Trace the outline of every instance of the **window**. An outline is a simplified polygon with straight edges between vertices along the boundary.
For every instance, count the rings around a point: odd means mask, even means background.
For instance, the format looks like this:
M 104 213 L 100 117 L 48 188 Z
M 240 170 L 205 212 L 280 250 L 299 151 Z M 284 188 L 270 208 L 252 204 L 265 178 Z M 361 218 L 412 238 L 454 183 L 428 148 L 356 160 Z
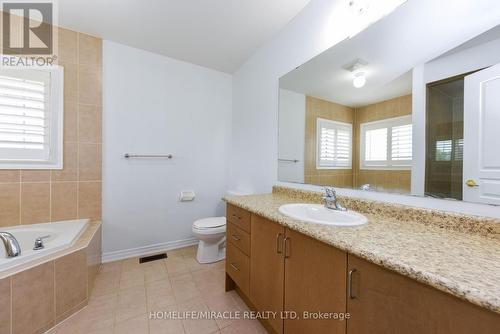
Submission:
M 21 169 L 62 169 L 63 109 L 63 76 L 61 67 L 51 69 L 0 69 L 0 169 L 16 168 Z
M 360 124 L 360 169 L 410 169 L 412 164 L 412 132 L 411 115 L 398 117 L 373 122 L 365 123 Z
M 463 161 L 463 138 L 452 140 L 453 139 L 441 140 L 436 141 L 435 156 L 435 161 Z
M 438 140 L 440 141 L 436 141 L 436 161 L 451 161 L 452 151 L 452 140 Z
M 321 169 L 350 169 L 352 165 L 352 124 L 317 118 L 317 140 L 316 144 L 317 148 L 316 168 Z

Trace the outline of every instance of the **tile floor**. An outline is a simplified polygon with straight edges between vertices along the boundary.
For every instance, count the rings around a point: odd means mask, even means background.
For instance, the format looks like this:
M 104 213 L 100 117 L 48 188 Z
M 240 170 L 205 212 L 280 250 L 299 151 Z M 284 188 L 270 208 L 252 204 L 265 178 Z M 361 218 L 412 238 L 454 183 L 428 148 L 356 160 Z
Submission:
M 198 263 L 195 258 L 196 247 L 189 247 L 167 252 L 169 258 L 140 264 L 136 258 L 104 264 L 101 268 L 92 291 L 88 306 L 51 330 L 46 334 L 119 334 L 168 334 L 202 334 L 219 333 L 224 334 L 267 333 L 257 320 L 241 319 L 206 319 L 202 320 L 186 319 L 178 320 L 150 319 L 150 312 L 189 311 L 244 311 L 249 309 L 234 291 L 224 292 L 225 266 L 224 261 L 203 265 Z

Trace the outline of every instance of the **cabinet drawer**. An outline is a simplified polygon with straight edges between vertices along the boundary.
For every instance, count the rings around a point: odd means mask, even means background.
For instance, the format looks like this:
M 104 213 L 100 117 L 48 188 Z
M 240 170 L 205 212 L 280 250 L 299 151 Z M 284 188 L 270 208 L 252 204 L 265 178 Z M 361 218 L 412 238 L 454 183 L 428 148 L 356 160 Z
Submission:
M 227 220 L 231 222 L 240 228 L 249 233 L 250 233 L 250 220 L 251 214 L 247 211 L 238 207 L 234 206 L 230 204 L 227 204 L 227 209 L 226 214 Z
M 227 273 L 247 296 L 249 295 L 249 258 L 241 251 L 235 246 L 231 243 L 227 243 L 226 256 L 227 254 L 226 263 L 226 271 Z
M 232 223 L 230 221 L 227 225 L 227 240 L 239 249 L 244 253 L 249 256 L 250 254 L 250 234 L 249 234 Z

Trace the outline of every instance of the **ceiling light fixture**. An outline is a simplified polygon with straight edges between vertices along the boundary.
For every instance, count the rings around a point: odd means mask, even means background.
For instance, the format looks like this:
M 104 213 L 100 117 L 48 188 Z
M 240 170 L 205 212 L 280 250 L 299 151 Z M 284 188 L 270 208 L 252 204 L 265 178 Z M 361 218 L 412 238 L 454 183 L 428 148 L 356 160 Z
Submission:
M 343 66 L 344 69 L 351 72 L 353 77 L 352 82 L 353 86 L 356 88 L 362 88 L 366 83 L 366 65 L 368 65 L 368 62 L 361 59 L 356 59 L 351 62 L 350 63 Z
M 366 77 L 364 72 L 360 71 L 356 73 L 355 72 L 354 77 L 352 83 L 355 88 L 362 88 L 366 83 Z

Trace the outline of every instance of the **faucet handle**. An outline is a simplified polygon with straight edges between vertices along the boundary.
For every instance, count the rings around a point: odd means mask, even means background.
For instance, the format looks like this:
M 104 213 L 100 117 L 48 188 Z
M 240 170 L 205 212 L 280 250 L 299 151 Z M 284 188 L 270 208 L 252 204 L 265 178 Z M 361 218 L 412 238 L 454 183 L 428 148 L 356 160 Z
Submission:
M 36 238 L 33 250 L 39 250 L 44 248 L 43 239 L 49 238 L 51 236 L 49 235 L 44 235 L 46 236 L 41 236 Z
M 334 197 L 336 196 L 336 192 L 334 188 L 332 187 L 326 187 L 324 188 L 326 197 Z

